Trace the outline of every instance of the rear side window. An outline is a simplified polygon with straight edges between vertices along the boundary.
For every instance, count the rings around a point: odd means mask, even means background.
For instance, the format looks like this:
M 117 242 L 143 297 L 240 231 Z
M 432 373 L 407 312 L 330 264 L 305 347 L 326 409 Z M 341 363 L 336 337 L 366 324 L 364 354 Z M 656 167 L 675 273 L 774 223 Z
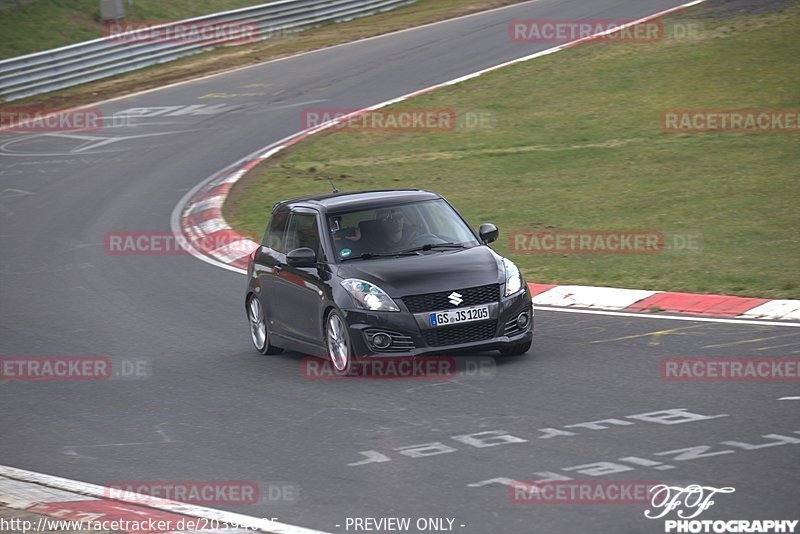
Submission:
M 277 252 L 285 254 L 286 250 L 284 239 L 285 232 L 289 215 L 289 211 L 281 211 L 273 215 L 263 240 L 262 245 Z

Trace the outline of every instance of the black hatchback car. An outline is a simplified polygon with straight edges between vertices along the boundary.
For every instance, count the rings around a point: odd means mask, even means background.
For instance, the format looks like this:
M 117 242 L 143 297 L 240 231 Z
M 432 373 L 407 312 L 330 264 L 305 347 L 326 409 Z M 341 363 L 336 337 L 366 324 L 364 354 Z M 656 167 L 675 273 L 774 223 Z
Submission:
M 287 200 L 276 204 L 260 247 L 253 252 L 248 267 L 246 307 L 253 342 L 260 353 L 274 354 L 286 349 L 328 358 L 339 373 L 349 369 L 351 359 L 369 356 L 412 356 L 498 349 L 509 356 L 528 352 L 533 337 L 533 308 L 530 292 L 515 264 L 486 246 L 499 236 L 496 226 L 482 223 L 477 233 L 441 195 L 421 190 L 387 190 L 322 194 Z

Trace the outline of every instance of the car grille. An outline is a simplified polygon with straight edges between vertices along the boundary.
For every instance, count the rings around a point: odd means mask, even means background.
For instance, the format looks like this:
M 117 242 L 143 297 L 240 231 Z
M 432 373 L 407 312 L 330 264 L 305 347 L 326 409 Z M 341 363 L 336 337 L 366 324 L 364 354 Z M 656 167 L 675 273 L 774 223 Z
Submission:
M 425 341 L 428 346 L 433 347 L 475 342 L 487 340 L 494 337 L 497 329 L 497 321 L 490 321 L 488 322 L 473 323 L 430 330 L 423 330 L 422 334 Z
M 465 289 L 459 289 L 455 291 L 460 294 L 463 301 L 459 306 L 454 306 L 449 301 L 449 296 L 453 291 L 447 291 L 436 293 L 403 297 L 402 300 L 411 313 L 416 313 L 450 309 L 461 307 L 473 306 L 493 302 L 499 301 L 499 285 L 497 284 L 483 286 Z

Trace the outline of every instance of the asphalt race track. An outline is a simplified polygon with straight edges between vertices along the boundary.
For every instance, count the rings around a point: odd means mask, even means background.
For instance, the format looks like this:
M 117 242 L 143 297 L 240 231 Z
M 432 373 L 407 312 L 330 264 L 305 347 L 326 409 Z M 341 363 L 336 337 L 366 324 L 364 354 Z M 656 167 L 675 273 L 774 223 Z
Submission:
M 800 437 L 799 400 L 778 400 L 800 394 L 797 382 L 668 382 L 658 375 L 661 358 L 706 356 L 777 357 L 800 353 L 800 328 L 537 311 L 534 347 L 525 357 L 499 359 L 490 376 L 465 375 L 453 380 L 308 380 L 300 377 L 300 354 L 261 357 L 251 348 L 243 306 L 244 277 L 183 255 L 113 256 L 103 251 L 106 232 L 170 232 L 170 213 L 183 195 L 200 181 L 246 155 L 301 129 L 301 111 L 307 107 L 362 108 L 552 46 L 508 41 L 507 24 L 513 19 L 634 19 L 678 5 L 680 0 L 543 0 L 278 61 L 102 104 L 106 117 L 133 108 L 150 108 L 136 122 L 88 134 L 0 134 L 0 318 L 0 356 L 103 355 L 116 362 L 144 359 L 153 369 L 148 379 L 78 382 L 0 382 L 0 464 L 98 484 L 124 480 L 251 480 L 299 489 L 297 497 L 228 510 L 331 532 L 344 532 L 346 517 L 455 517 L 455 530 L 465 533 L 663 532 L 663 523 L 644 518 L 642 505 L 529 505 L 512 503 L 502 479 L 533 480 L 553 474 L 579 479 L 660 481 L 736 487 L 735 493 L 718 497 L 703 519 L 791 519 L 795 514 Z M 586 464 L 621 460 L 632 469 L 604 476 L 581 473 Z

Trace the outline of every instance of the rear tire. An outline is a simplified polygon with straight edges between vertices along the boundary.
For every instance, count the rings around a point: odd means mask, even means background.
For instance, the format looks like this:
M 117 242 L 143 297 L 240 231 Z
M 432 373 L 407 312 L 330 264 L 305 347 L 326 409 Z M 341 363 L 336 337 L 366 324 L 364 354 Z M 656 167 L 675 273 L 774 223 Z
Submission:
M 250 326 L 251 339 L 257 351 L 262 354 L 267 355 L 272 355 L 281 353 L 283 349 L 270 344 L 270 335 L 263 308 L 259 299 L 256 295 L 251 295 L 247 302 L 247 313 Z
M 518 356 L 524 354 L 528 352 L 532 345 L 532 339 L 527 341 L 513 345 L 500 349 L 501 356 Z

